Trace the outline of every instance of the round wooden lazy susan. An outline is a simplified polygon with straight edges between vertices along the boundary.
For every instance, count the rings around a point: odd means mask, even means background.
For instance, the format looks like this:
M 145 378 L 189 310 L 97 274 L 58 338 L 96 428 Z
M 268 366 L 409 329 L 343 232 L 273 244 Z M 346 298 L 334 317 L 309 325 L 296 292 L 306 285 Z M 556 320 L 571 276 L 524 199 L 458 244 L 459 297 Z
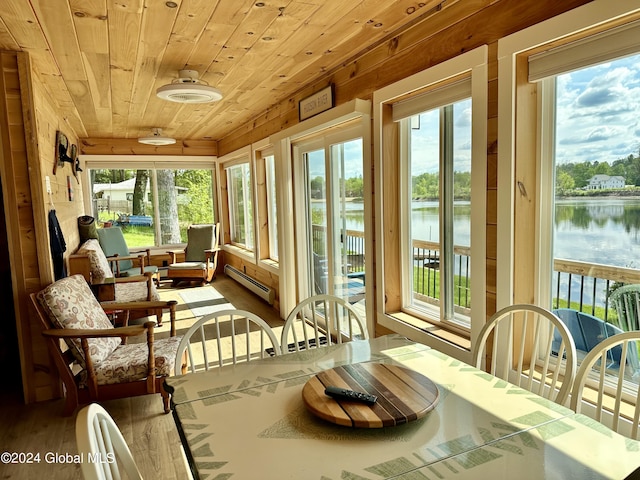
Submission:
M 415 371 L 399 366 L 374 363 L 364 363 L 337 367 L 320 373 L 310 379 L 305 385 L 302 392 L 303 401 L 311 413 L 325 420 L 340 425 L 363 428 L 379 428 L 400 425 L 422 418 L 437 405 L 439 397 L 438 388 L 430 379 Z M 325 387 L 331 385 L 357 391 L 370 393 L 378 397 L 377 402 L 372 405 L 350 400 L 337 400 L 324 394 Z

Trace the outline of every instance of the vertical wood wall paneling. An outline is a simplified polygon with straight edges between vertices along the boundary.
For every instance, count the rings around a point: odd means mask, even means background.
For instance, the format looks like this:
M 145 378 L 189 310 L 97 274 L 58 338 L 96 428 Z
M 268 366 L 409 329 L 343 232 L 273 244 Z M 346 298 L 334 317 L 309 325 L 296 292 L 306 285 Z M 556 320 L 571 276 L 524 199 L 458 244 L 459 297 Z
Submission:
M 537 104 L 536 85 L 528 83 L 528 58 L 524 56 L 519 56 L 516 62 L 516 103 L 515 136 L 518 140 L 514 156 L 515 160 L 514 191 L 515 206 L 514 211 L 519 213 L 514 218 L 514 244 L 519 246 L 515 251 L 513 279 L 514 277 L 514 294 L 513 303 L 534 303 L 535 295 L 535 283 L 531 275 L 536 271 L 535 263 L 536 259 L 535 249 L 536 245 L 535 236 L 536 232 L 535 215 L 537 200 L 537 191 L 536 154 L 538 150 L 536 133 L 537 117 Z
M 14 171 L 12 145 L 10 132 L 12 124 L 19 118 L 21 123 L 22 111 L 20 103 L 20 94 L 16 53 L 0 51 L 0 146 L 1 150 L 0 175 L 3 193 L 3 205 L 6 223 L 7 239 L 7 244 L 11 261 L 11 276 L 13 288 L 13 298 L 15 319 L 4 317 L 3 322 L 12 321 L 16 323 L 18 341 L 21 345 L 25 336 L 25 330 L 22 326 L 20 319 L 25 317 L 25 305 L 20 305 L 18 298 L 18 290 L 23 283 L 23 266 L 21 260 L 18 200 Z M 19 359 L 20 365 L 7 365 L 6 368 L 20 368 L 22 378 L 30 361 L 30 352 L 24 352 L 20 349 Z M 24 396 L 28 397 L 25 389 Z
M 34 356 L 38 357 L 38 350 L 45 345 L 41 339 L 34 339 L 30 321 L 30 310 L 27 299 L 27 294 L 34 278 L 39 279 L 36 241 L 25 139 L 25 127 L 23 117 L 23 102 L 18 63 L 18 52 L 1 52 L 0 105 L 3 155 L 2 164 L 3 200 L 7 225 L 8 245 L 12 268 L 13 297 L 16 327 L 20 349 L 20 364 L 24 398 L 27 403 L 37 400 L 36 387 L 32 380 L 35 374 Z M 16 364 L 7 368 L 19 368 Z
M 19 292 L 20 301 L 26 303 L 28 318 L 20 318 L 21 324 L 29 327 L 29 336 L 24 338 L 19 349 L 24 352 L 30 352 L 31 356 L 28 369 L 23 371 L 23 385 L 27 402 L 49 399 L 61 394 L 55 366 L 51 362 L 45 342 L 40 333 L 41 329 L 36 316 L 31 314 L 31 308 L 28 298 L 29 294 L 37 291 L 44 285 L 53 282 L 53 270 L 49 246 L 46 213 L 48 203 L 44 194 L 43 179 L 40 162 L 40 145 L 38 141 L 38 123 L 32 88 L 32 67 L 29 55 L 25 53 L 19 53 L 17 58 L 19 71 L 23 125 L 21 135 L 25 145 L 25 156 L 22 160 L 26 173 L 21 188 L 30 194 L 31 202 L 21 221 L 20 230 L 27 234 L 23 222 L 28 222 L 28 232 L 30 238 L 25 235 L 21 240 L 23 244 L 23 259 L 30 262 L 30 268 L 24 270 L 24 290 Z

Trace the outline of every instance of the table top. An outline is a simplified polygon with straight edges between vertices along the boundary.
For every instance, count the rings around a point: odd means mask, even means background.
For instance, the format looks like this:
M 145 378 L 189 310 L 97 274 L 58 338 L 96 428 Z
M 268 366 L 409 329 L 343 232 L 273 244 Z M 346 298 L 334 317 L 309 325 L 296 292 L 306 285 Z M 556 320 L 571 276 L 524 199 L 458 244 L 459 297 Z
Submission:
M 205 478 L 232 476 L 236 478 L 307 478 L 330 479 L 353 478 L 370 479 L 393 478 L 503 478 L 504 469 L 531 474 L 528 478 L 583 478 L 623 478 L 640 464 L 640 443 L 625 438 L 561 406 L 483 372 L 437 351 L 393 335 L 296 353 L 208 372 L 169 378 L 166 383 L 175 389 L 174 416 L 196 475 Z M 303 404 L 301 392 L 308 380 L 320 371 L 342 365 L 374 363 L 404 367 L 425 375 L 437 385 L 441 397 L 435 408 L 421 419 L 399 426 L 375 429 L 359 429 L 332 424 L 311 414 Z M 556 476 L 551 467 L 565 458 L 574 466 L 575 477 Z
M 414 471 L 391 477 L 395 480 L 434 479 L 447 480 L 466 480 L 515 478 L 525 480 L 555 479 L 559 480 L 614 479 L 622 480 L 636 468 L 640 466 L 640 452 L 639 443 L 616 434 L 595 420 L 580 414 L 572 415 L 472 450 L 449 457 Z

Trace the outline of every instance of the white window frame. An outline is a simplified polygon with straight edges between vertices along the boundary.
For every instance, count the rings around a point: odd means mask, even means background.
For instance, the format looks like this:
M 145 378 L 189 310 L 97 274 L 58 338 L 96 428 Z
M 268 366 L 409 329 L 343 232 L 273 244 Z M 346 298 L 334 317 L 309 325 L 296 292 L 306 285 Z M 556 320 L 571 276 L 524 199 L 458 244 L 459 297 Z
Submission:
M 472 297 L 470 338 L 474 342 L 484 324 L 486 313 L 486 211 L 487 108 L 487 97 L 488 67 L 487 63 L 488 47 L 484 45 L 374 92 L 374 152 L 376 203 L 376 238 L 381 240 L 376 242 L 376 258 L 385 258 L 384 237 L 385 231 L 399 226 L 384 226 L 384 210 L 385 206 L 383 169 L 384 145 L 382 145 L 383 111 L 385 107 L 419 90 L 440 84 L 461 75 L 471 75 L 472 121 L 473 125 L 472 150 L 472 217 L 471 224 L 472 238 L 471 271 L 484 273 L 472 275 L 471 283 Z M 377 294 L 376 299 L 377 322 L 382 326 L 438 349 L 464 361 L 470 361 L 470 350 L 416 326 L 414 322 L 406 322 L 386 311 L 385 301 L 386 279 L 383 265 L 378 263 L 376 273 Z M 400 217 L 404 216 L 407 212 L 401 212 Z
M 256 212 L 256 226 L 267 224 L 268 226 L 269 247 L 263 245 L 260 239 L 259 231 L 256 231 L 256 247 L 255 245 L 257 263 L 262 268 L 275 274 L 279 274 L 279 258 L 273 258 L 270 246 L 275 245 L 279 250 L 278 236 L 278 225 L 280 218 L 272 219 L 273 211 L 272 204 L 272 200 L 269 195 L 269 184 L 275 188 L 275 196 L 276 214 L 279 218 L 282 215 L 277 211 L 278 203 L 278 198 L 277 169 L 274 146 L 268 138 L 252 143 L 251 149 L 254 165 L 255 179 L 254 181 L 256 202 L 254 208 Z M 266 218 L 262 218 L 262 214 L 259 206 L 263 198 L 259 191 L 261 182 L 264 184 L 267 205 L 266 214 Z M 273 156 L 274 167 L 276 168 L 276 178 L 270 179 L 266 164 L 266 157 Z M 263 169 L 265 178 L 260 178 L 258 171 L 258 166 L 261 161 L 265 164 Z M 276 228 L 272 227 L 276 224 Z
M 533 302 L 542 306 L 550 305 L 551 254 L 554 175 L 552 163 L 544 160 L 553 156 L 553 140 L 555 83 L 553 79 L 541 80 L 538 87 L 536 120 L 534 142 L 530 139 L 532 128 L 528 126 L 521 130 L 514 127 L 518 119 L 516 69 L 524 63 L 520 57 L 524 56 L 528 58 L 562 44 L 570 45 L 576 37 L 602 32 L 614 32 L 617 25 L 640 18 L 640 0 L 595 0 L 588 4 L 506 37 L 498 41 L 498 76 L 500 87 L 498 101 L 498 165 L 497 220 L 499 227 L 497 238 L 497 309 L 518 301 L 523 295 L 516 290 L 514 279 L 516 268 L 515 253 L 519 247 L 515 242 L 514 229 L 515 215 L 518 211 L 516 195 L 523 193 L 516 180 L 516 145 L 521 142 L 535 149 L 535 170 L 536 179 L 534 196 L 537 200 L 533 222 L 537 227 L 535 231 L 534 270 L 530 273 L 534 278 Z M 567 71 L 600 62 L 597 56 L 603 51 L 621 51 L 602 37 L 603 45 L 592 45 L 592 62 L 585 63 L 582 55 L 571 55 L 559 57 L 567 60 Z M 534 73 L 527 72 L 530 80 L 544 79 L 544 71 L 558 73 L 553 64 L 555 60 L 551 58 L 540 69 L 538 64 Z M 584 401 L 583 412 L 588 413 L 593 407 Z
M 174 170 L 179 169 L 202 170 L 212 170 L 213 219 L 219 219 L 218 200 L 216 161 L 217 156 L 177 156 L 155 155 L 80 155 L 79 159 L 87 171 L 99 169 L 112 169 L 133 170 L 144 169 L 151 170 L 154 179 L 151 183 L 153 189 L 157 188 L 157 182 L 155 182 L 155 170 L 162 169 Z M 92 202 L 93 196 L 91 181 L 87 178 L 81 185 L 85 212 L 93 212 Z M 156 217 L 158 210 L 158 194 L 152 195 L 154 201 L 154 215 L 155 237 L 160 239 L 160 223 Z M 174 244 L 150 245 L 151 250 L 163 249 L 169 246 L 184 246 L 186 243 Z
M 618 21 L 629 16 L 637 18 L 640 13 L 640 0 L 595 0 L 590 3 L 515 33 L 498 41 L 498 78 L 500 86 L 498 97 L 498 173 L 497 196 L 497 253 L 496 308 L 500 309 L 518 300 L 518 292 L 514 292 L 514 275 L 516 268 L 514 257 L 515 248 L 514 217 L 516 210 L 516 193 L 523 190 L 516 185 L 515 171 L 516 161 L 515 151 L 518 135 L 529 135 L 530 132 L 519 133 L 516 129 L 516 71 L 519 56 L 527 52 L 535 53 L 548 44 L 558 45 L 561 41 L 594 29 L 602 29 L 604 25 Z M 537 203 L 534 223 L 539 226 L 536 232 L 535 258 L 533 264 L 539 266 L 534 273 L 534 303 L 546 306 L 550 293 L 546 286 L 551 266 L 544 263 L 549 256 L 551 247 L 548 241 L 550 224 L 551 206 L 546 200 Z M 537 177 L 536 192 L 542 200 L 550 196 L 548 185 L 544 185 L 553 174 L 541 159 L 549 153 L 549 144 L 543 140 L 541 145 L 547 145 L 546 151 L 538 147 L 536 153 L 536 173 Z M 543 109 L 544 102 L 550 102 L 549 96 L 541 95 L 538 100 L 538 115 L 544 115 L 542 127 L 537 133 L 539 140 L 549 133 L 544 126 L 551 122 L 549 109 Z M 531 139 L 522 138 L 523 142 Z
M 229 167 L 241 164 L 248 164 L 251 174 L 251 184 L 248 191 L 251 196 L 253 210 L 252 215 L 253 222 L 252 226 L 254 235 L 254 244 L 256 240 L 255 234 L 256 230 L 256 220 L 255 207 L 256 203 L 254 183 L 255 185 L 255 163 L 251 154 L 251 146 L 247 146 L 219 158 L 219 168 L 225 170 Z M 243 246 L 237 245 L 232 242 L 227 244 L 224 240 L 221 244 L 222 250 L 238 256 L 253 264 L 256 264 L 256 248 L 248 249 Z M 219 217 L 222 231 L 230 234 L 231 222 L 231 211 L 228 196 L 227 185 L 224 186 L 225 192 L 222 191 L 223 186 L 218 181 L 219 199 L 225 194 L 228 212 L 220 212 Z
M 355 99 L 328 110 L 278 133 L 269 138 L 274 147 L 277 174 L 278 230 L 278 246 L 280 257 L 280 290 L 280 312 L 284 319 L 298 302 L 296 243 L 293 216 L 295 210 L 293 186 L 294 179 L 291 146 L 292 142 L 353 119 L 359 118 L 362 126 L 364 172 L 363 179 L 365 187 L 364 195 L 365 227 L 368 237 L 365 238 L 365 270 L 373 271 L 374 259 L 371 214 L 371 162 L 370 149 L 366 146 L 371 144 L 371 102 L 359 99 Z M 366 312 L 368 331 L 373 335 L 374 325 L 373 301 L 367 298 Z

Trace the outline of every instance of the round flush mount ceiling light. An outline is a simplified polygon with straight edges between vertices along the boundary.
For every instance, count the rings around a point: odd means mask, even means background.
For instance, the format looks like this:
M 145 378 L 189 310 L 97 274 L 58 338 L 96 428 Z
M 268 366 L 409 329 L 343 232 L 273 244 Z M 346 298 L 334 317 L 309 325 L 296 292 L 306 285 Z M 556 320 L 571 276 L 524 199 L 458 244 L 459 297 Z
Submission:
M 159 98 L 179 103 L 206 103 L 218 101 L 222 99 L 222 93 L 217 89 L 208 85 L 207 83 L 198 79 L 199 75 L 197 71 L 193 70 L 180 70 L 178 79 L 173 80 L 171 84 L 165 85 L 157 89 L 156 93 Z
M 161 146 L 175 144 L 176 140 L 173 138 L 163 136 L 162 129 L 158 128 L 154 128 L 151 136 L 144 137 L 138 138 L 138 142 L 144 144 L 157 146 Z

